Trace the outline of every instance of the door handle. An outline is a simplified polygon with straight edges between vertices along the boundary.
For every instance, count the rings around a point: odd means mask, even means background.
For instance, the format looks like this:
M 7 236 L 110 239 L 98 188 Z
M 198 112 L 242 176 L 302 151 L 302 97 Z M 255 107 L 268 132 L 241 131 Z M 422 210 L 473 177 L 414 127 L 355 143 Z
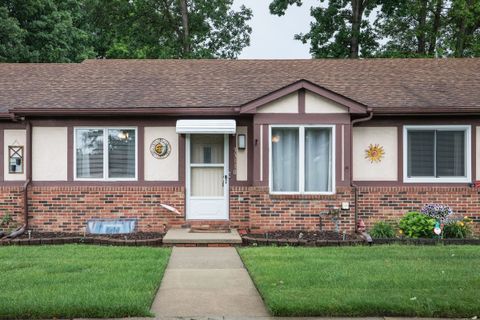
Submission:
M 228 177 L 229 179 L 228 175 L 224 175 L 222 181 L 222 187 L 226 185 L 228 182 Z

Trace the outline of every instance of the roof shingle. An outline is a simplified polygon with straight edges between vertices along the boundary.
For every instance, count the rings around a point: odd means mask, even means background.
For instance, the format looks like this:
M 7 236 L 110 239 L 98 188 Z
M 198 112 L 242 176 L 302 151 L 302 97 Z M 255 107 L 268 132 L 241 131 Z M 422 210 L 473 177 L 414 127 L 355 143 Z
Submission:
M 0 113 L 13 109 L 83 109 L 96 108 L 109 109 L 128 108 L 237 107 L 302 79 L 306 80 L 370 107 L 376 112 L 420 112 L 432 110 L 456 111 L 463 110 L 480 111 L 480 59 L 368 59 L 364 60 L 89 60 L 79 64 L 0 64 Z

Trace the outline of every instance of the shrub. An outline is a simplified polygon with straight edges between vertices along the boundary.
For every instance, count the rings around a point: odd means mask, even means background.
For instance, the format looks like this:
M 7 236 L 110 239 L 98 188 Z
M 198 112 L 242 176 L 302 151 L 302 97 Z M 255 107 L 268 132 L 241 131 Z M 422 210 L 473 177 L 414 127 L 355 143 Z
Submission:
M 473 224 L 473 220 L 468 217 L 464 217 L 463 219 L 459 220 L 451 220 L 446 223 L 443 230 L 443 234 L 445 238 L 461 238 L 461 239 L 469 237 L 472 233 L 472 230 L 471 225 Z
M 399 226 L 404 235 L 411 238 L 431 238 L 435 235 L 433 231 L 436 221 L 436 220 L 426 215 L 419 212 L 409 212 L 400 219 Z
M 427 204 L 421 209 L 421 213 L 436 220 L 442 221 L 442 222 L 447 220 L 448 216 L 449 216 L 453 213 L 452 209 L 448 206 L 439 204 Z
M 375 223 L 369 233 L 374 238 L 394 238 L 395 236 L 395 229 L 393 225 L 387 222 L 380 221 Z

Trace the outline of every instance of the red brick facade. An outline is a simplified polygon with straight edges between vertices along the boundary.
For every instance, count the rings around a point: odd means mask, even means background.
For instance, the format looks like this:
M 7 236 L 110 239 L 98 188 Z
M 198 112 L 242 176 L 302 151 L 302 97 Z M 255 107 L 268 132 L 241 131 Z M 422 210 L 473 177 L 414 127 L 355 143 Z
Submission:
M 179 227 L 186 224 L 184 216 L 172 213 L 162 208 L 161 203 L 172 205 L 180 211 L 184 212 L 185 191 L 183 187 L 111 186 L 66 186 L 62 187 L 42 186 L 34 186 L 29 189 L 29 204 L 30 228 L 39 231 L 48 231 L 74 233 L 83 232 L 87 221 L 96 218 L 138 218 L 138 231 L 163 231 L 163 227 Z M 340 207 L 342 202 L 348 202 L 351 208 L 340 212 L 339 230 L 350 232 L 354 231 L 354 194 L 352 189 L 348 187 L 337 188 L 336 195 L 315 196 L 270 195 L 267 187 L 231 187 L 230 198 L 230 227 L 260 232 L 275 230 L 317 230 L 321 227 L 325 230 L 335 230 L 335 225 L 330 216 L 324 214 L 331 209 Z M 370 226 L 377 220 L 397 220 L 405 213 L 411 210 L 418 210 L 426 203 L 441 203 L 450 205 L 456 214 L 474 218 L 476 232 L 480 232 L 480 191 L 469 187 L 358 187 L 358 215 Z M 10 214 L 16 223 L 23 224 L 23 200 L 20 186 L 2 186 L 0 190 L 0 215 Z

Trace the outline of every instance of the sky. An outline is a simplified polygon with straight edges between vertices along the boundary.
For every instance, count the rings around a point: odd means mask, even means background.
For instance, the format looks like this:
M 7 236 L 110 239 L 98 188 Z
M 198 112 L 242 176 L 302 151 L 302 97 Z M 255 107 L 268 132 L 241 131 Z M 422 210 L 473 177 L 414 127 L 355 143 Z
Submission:
M 268 8 L 271 0 L 234 0 L 234 9 L 239 8 L 242 4 L 253 10 L 253 18 L 249 23 L 252 28 L 251 41 L 250 46 L 243 49 L 239 57 L 241 59 L 296 59 L 311 58 L 309 51 L 309 44 L 304 44 L 297 40 L 292 39 L 296 33 L 305 33 L 309 31 L 312 19 L 310 15 L 310 7 L 318 4 L 319 0 L 304 0 L 302 7 L 290 6 L 287 10 L 285 15 L 280 17 L 271 15 Z

